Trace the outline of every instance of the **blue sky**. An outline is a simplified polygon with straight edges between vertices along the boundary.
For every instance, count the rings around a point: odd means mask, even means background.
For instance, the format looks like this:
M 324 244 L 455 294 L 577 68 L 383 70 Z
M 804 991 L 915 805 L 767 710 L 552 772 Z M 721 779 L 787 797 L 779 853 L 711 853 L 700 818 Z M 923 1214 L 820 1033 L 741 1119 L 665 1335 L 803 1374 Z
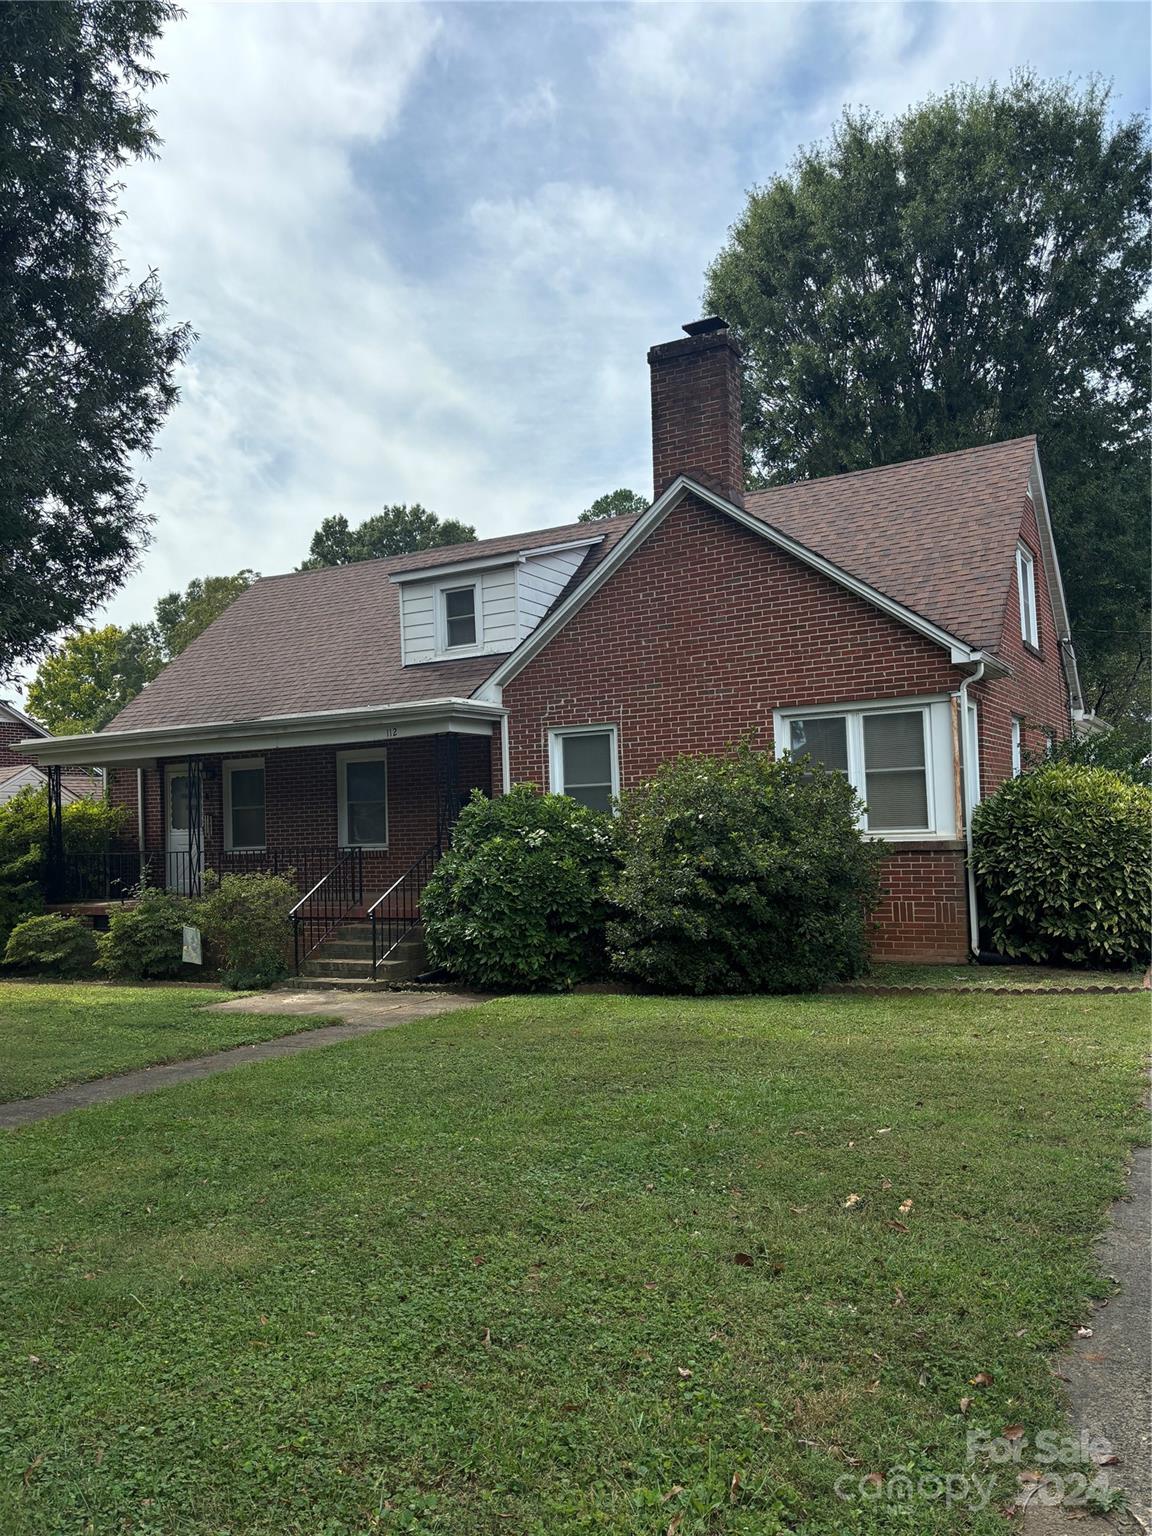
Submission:
M 183 396 L 144 469 L 156 540 L 106 614 L 118 623 L 146 617 L 159 594 L 194 577 L 252 566 L 268 575 L 297 565 L 320 518 L 340 511 L 356 522 L 388 501 L 417 501 L 490 534 L 569 521 L 597 494 L 620 485 L 650 491 L 646 349 L 698 314 L 705 270 L 751 187 L 786 166 L 797 146 L 824 137 L 846 102 L 889 113 L 957 81 L 1001 78 L 1026 63 L 1055 76 L 1097 71 L 1114 80 L 1120 112 L 1148 108 L 1149 12 L 1144 4 L 457 4 L 210 4 L 188 0 L 188 19 L 170 28 L 157 57 L 170 79 L 153 96 L 164 146 L 159 162 L 127 171 L 121 246 L 133 273 L 158 268 L 174 318 L 190 320 L 200 337 L 182 377 Z

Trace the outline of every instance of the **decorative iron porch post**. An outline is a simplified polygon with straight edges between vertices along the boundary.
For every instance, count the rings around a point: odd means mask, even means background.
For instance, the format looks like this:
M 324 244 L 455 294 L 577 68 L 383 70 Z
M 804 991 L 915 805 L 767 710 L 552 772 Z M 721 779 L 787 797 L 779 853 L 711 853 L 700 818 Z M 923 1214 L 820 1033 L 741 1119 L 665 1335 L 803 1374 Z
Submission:
M 459 783 L 459 760 L 458 739 L 455 733 L 449 732 L 436 735 L 437 830 L 436 839 L 438 851 L 442 851 L 448 842 L 461 808 L 461 795 Z
M 50 765 L 45 767 L 48 795 L 47 849 L 47 862 L 45 876 L 46 895 L 49 902 L 61 901 L 64 893 L 64 846 L 63 842 L 61 769 L 59 765 Z
M 194 897 L 202 895 L 203 830 L 203 758 L 190 756 L 187 760 L 188 829 L 188 895 Z

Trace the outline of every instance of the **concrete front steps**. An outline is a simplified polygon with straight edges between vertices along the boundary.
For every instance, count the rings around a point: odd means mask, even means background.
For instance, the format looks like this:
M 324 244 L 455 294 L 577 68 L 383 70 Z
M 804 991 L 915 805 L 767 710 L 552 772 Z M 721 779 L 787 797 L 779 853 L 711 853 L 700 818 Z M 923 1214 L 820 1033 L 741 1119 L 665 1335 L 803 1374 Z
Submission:
M 306 957 L 299 982 L 342 987 L 397 983 L 410 980 L 427 969 L 427 955 L 422 931 L 418 926 L 406 934 L 384 962 L 372 974 L 372 923 L 361 919 L 349 919 L 340 924 Z M 391 939 L 383 936 L 382 943 L 385 948 Z

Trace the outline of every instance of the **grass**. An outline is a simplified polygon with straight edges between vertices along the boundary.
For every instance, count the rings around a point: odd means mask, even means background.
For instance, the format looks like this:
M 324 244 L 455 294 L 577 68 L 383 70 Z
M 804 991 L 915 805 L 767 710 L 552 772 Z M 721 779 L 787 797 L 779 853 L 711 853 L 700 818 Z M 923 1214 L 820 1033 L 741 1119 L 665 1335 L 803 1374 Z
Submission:
M 880 986 L 933 988 L 1056 990 L 1122 987 L 1140 991 L 1143 972 L 1139 970 L 1087 970 L 1027 965 L 951 965 L 876 964 L 860 982 L 861 987 Z
M 6 1223 L 0 1290 L 6 1326 L 0 1526 L 8 1536 L 367 1536 L 371 1533 L 674 1536 L 981 1536 L 1006 1529 L 996 1509 L 1015 1484 L 1009 1466 L 989 1507 L 880 1500 L 860 1478 L 996 1471 L 965 1462 L 966 1431 L 1057 1424 L 1060 1398 L 1044 1356 L 1062 1346 L 1103 1284 L 1090 1250 L 1141 1126 L 1139 1069 L 1148 1021 L 1143 1000 L 1123 997 L 833 997 L 733 1001 L 587 997 L 505 1001 L 9 1133 L 0 1143 Z
M 200 988 L 115 986 L 92 983 L 20 983 L 0 981 L 0 1102 L 36 1096 L 67 1084 L 206 1054 L 227 1047 L 254 1043 L 330 1022 L 322 1018 L 206 1012 L 207 1005 L 236 997 L 235 993 Z

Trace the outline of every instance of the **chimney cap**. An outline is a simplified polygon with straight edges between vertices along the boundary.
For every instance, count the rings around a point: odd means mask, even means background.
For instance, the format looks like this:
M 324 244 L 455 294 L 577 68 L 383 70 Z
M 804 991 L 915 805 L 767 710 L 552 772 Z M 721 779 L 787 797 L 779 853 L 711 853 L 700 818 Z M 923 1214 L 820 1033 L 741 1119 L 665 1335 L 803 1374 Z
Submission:
M 718 316 L 710 316 L 692 322 L 682 326 L 682 330 L 689 336 L 697 336 L 715 333 L 729 328 L 727 320 Z

